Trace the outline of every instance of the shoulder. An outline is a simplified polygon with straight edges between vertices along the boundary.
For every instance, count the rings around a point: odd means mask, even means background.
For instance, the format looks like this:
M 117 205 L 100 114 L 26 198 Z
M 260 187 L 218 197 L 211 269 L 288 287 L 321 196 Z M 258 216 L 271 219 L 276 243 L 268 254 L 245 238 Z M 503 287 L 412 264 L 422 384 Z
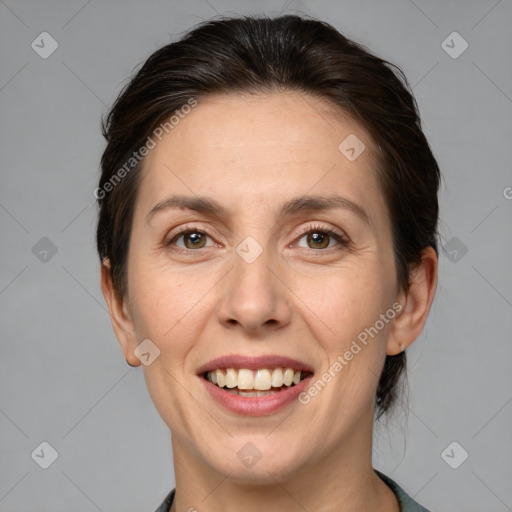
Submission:
M 425 508 L 417 502 L 411 497 L 393 480 L 389 477 L 379 471 L 375 469 L 374 470 L 377 474 L 391 489 L 395 494 L 397 498 L 400 505 L 400 512 L 431 512 Z
M 169 512 L 171 506 L 173 502 L 175 493 L 175 489 L 174 487 L 165 498 L 164 500 L 155 511 L 156 512 Z

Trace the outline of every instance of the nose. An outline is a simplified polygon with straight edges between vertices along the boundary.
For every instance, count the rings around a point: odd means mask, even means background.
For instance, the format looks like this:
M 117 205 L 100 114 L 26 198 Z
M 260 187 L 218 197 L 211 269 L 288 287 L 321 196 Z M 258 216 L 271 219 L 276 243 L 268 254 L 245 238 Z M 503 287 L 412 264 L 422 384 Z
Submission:
M 290 289 L 269 256 L 268 251 L 264 250 L 254 261 L 248 262 L 237 254 L 234 255 L 234 264 L 219 290 L 219 299 L 217 307 L 218 317 L 223 326 L 231 329 L 237 327 L 252 335 L 262 335 L 268 332 L 282 328 L 290 323 L 292 312 L 289 299 L 291 293 Z

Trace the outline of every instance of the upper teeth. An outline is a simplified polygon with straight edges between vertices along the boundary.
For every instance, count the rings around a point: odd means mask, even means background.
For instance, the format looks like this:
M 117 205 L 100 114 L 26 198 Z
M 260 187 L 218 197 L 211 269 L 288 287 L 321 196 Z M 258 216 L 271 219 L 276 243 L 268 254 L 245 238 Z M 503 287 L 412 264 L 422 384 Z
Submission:
M 295 371 L 291 368 L 260 369 L 255 371 L 247 369 L 237 369 L 229 368 L 225 370 L 219 369 L 207 372 L 207 379 L 213 383 L 220 387 L 235 388 L 249 390 L 253 389 L 258 390 L 268 390 L 273 387 L 289 386 L 300 383 L 302 371 Z

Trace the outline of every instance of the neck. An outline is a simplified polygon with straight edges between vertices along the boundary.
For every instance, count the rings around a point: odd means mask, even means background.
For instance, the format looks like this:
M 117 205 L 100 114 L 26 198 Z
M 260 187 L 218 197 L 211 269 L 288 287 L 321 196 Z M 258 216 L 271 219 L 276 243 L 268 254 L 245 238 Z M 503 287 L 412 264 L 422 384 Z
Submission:
M 243 508 L 244 512 L 259 512 L 263 510 L 285 510 L 291 512 L 309 510 L 320 512 L 358 512 L 362 510 L 371 510 L 375 512 L 401 512 L 395 495 L 374 471 L 371 463 L 372 447 L 372 421 L 363 428 L 359 424 L 352 434 L 335 448 L 311 459 L 296 470 L 285 475 L 269 475 L 268 482 L 255 484 L 233 480 L 233 473 L 221 474 L 181 443 L 176 441 L 173 436 L 172 442 L 176 480 L 176 493 L 171 512 L 187 512 L 201 510 L 212 512 L 235 512 Z

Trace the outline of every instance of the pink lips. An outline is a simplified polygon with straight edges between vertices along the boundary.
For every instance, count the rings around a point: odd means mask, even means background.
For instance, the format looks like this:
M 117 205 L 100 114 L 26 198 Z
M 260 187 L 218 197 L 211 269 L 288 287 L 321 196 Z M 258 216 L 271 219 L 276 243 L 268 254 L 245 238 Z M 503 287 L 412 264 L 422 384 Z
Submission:
M 199 378 L 203 385 L 215 401 L 230 411 L 243 416 L 258 416 L 271 415 L 296 400 L 300 394 L 309 386 L 312 378 L 313 368 L 305 363 L 289 357 L 274 355 L 267 355 L 258 357 L 238 355 L 231 355 L 216 358 L 201 366 L 197 372 Z M 253 369 L 272 369 L 278 367 L 299 370 L 311 373 L 297 384 L 289 387 L 283 386 L 282 390 L 266 396 L 256 397 L 245 397 L 233 394 L 221 388 L 210 382 L 203 377 L 204 373 L 218 368 Z
M 233 394 L 221 388 L 201 377 L 200 380 L 206 388 L 214 400 L 227 409 L 240 415 L 249 416 L 260 416 L 273 414 L 284 407 L 297 399 L 300 393 L 304 391 L 309 385 L 312 377 L 310 376 L 303 379 L 299 384 L 289 387 L 285 387 L 281 390 L 270 395 L 258 397 L 245 397 Z

